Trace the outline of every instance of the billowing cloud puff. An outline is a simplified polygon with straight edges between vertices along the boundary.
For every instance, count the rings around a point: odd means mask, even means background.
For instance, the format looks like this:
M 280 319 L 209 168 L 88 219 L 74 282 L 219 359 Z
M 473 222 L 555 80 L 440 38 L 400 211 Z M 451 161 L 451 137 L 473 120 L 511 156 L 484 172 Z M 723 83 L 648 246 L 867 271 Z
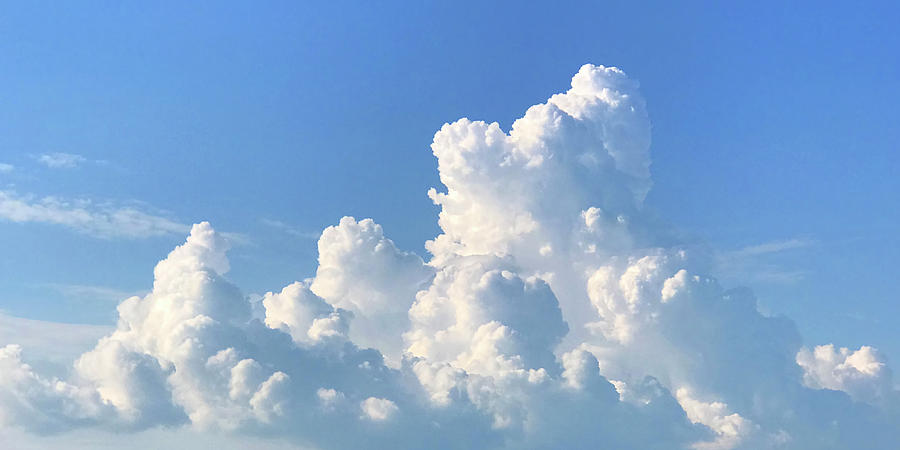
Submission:
M 407 312 L 414 300 L 417 291 L 426 285 L 434 272 L 415 254 L 398 250 L 390 239 L 385 238 L 381 226 L 370 219 L 358 221 L 351 217 L 343 217 L 338 225 L 326 228 L 318 241 L 319 265 L 310 289 L 333 305 L 353 312 L 354 318 L 350 325 L 350 337 L 359 344 L 377 349 L 395 366 L 399 363 L 403 347 L 400 335 L 408 326 Z
M 449 363 L 470 373 L 496 375 L 515 370 L 548 368 L 554 365 L 553 349 L 567 331 L 556 298 L 544 280 L 534 277 L 525 280 L 510 270 L 509 264 L 494 257 L 460 257 L 442 268 L 428 290 L 421 290 L 409 311 L 412 327 L 405 335 L 408 354 L 435 362 Z
M 21 360 L 21 348 L 15 344 L 0 348 L 0 420 L 3 424 L 20 426 L 37 431 L 54 431 L 67 428 L 75 424 L 91 424 L 99 417 L 108 415 L 109 408 L 105 407 L 95 390 L 82 388 L 58 379 L 49 379 L 36 374 L 29 365 Z
M 751 291 L 723 287 L 710 273 L 708 260 L 672 243 L 671 234 L 643 212 L 642 203 L 650 187 L 650 125 L 637 84 L 616 68 L 586 65 L 573 77 L 571 89 L 531 108 L 505 133 L 498 124 L 462 119 L 439 129 L 432 144 L 444 190 L 431 189 L 428 195 L 440 208 L 441 234 L 426 244 L 430 260 L 397 248 L 376 222 L 345 217 L 321 234 L 316 276 L 275 289 L 262 297 L 263 312 L 255 316 L 240 289 L 228 280 L 227 242 L 206 223 L 194 225 L 187 240 L 156 265 L 152 292 L 120 303 L 118 327 L 75 361 L 70 378 L 43 376 L 25 362 L 21 347 L 10 345 L 0 349 L 0 422 L 32 431 L 60 431 L 76 427 L 94 427 L 122 432 L 166 425 L 285 438 L 303 445 L 325 448 L 505 448 L 759 449 L 888 448 L 900 438 L 900 403 L 885 359 L 869 346 L 854 351 L 829 345 L 807 350 L 791 320 L 760 314 Z
M 309 344 L 328 339 L 346 339 L 348 324 L 348 315 L 346 311 L 334 308 L 324 300 L 313 293 L 307 283 L 296 282 L 287 286 L 279 293 L 267 293 L 262 300 L 265 311 L 265 324 L 271 328 L 284 330 L 299 344 Z
M 817 389 L 829 389 L 847 392 L 854 399 L 870 402 L 879 402 L 892 391 L 892 372 L 876 349 L 865 345 L 854 352 L 846 348 L 835 349 L 832 344 L 817 346 L 811 351 L 803 347 L 796 357 L 797 362 L 803 369 L 803 383 L 809 387 Z
M 370 397 L 360 403 L 361 408 L 366 418 L 375 421 L 384 421 L 390 419 L 396 412 L 398 408 L 394 402 L 390 400 L 372 397 Z
M 251 319 L 249 304 L 238 289 L 221 276 L 230 268 L 225 254 L 228 245 L 206 222 L 194 226 L 186 242 L 174 250 L 155 267 L 153 291 L 143 298 L 132 297 L 119 304 L 119 323 L 116 331 L 99 342 L 97 347 L 80 358 L 75 365 L 78 375 L 96 388 L 104 402 L 115 407 L 126 421 L 165 421 L 170 415 L 163 410 L 173 409 L 186 415 L 191 422 L 203 427 L 218 426 L 228 429 L 237 427 L 245 420 L 267 421 L 281 413 L 281 404 L 272 396 L 289 379 L 284 373 L 263 367 L 239 349 L 247 344 L 240 327 Z

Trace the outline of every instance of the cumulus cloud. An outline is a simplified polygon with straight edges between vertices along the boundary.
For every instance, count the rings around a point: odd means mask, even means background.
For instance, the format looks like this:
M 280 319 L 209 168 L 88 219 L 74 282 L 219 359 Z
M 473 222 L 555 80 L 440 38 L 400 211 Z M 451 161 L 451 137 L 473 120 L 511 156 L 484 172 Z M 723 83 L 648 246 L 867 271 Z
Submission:
M 59 169 L 68 169 L 75 168 L 87 161 L 87 159 L 81 155 L 68 153 L 56 152 L 38 155 L 36 159 L 38 162 L 50 168 Z
M 319 265 L 310 289 L 330 303 L 353 313 L 354 318 L 350 323 L 350 336 L 356 343 L 377 349 L 396 367 L 399 363 L 403 347 L 401 335 L 408 327 L 408 312 L 417 292 L 431 279 L 433 271 L 418 255 L 397 249 L 392 241 L 384 236 L 382 227 L 370 219 L 358 221 L 351 217 L 343 217 L 338 225 L 326 228 L 318 241 Z
M 816 389 L 829 389 L 847 392 L 853 398 L 861 401 L 876 402 L 881 400 L 892 391 L 892 372 L 878 351 L 871 347 L 865 345 L 854 351 L 844 347 L 837 349 L 831 344 L 817 346 L 813 349 L 802 348 L 796 358 L 798 363 L 803 369 L 803 381 L 806 386 Z
M 360 406 L 366 418 L 375 421 L 384 421 L 390 419 L 395 414 L 398 408 L 392 400 L 370 397 L 361 402 Z
M 269 292 L 263 297 L 262 302 L 265 309 L 265 324 L 271 328 L 285 330 L 297 344 L 312 344 L 327 339 L 346 339 L 348 332 L 348 323 L 350 315 L 346 310 L 335 308 L 312 292 L 307 283 L 296 282 L 284 288 L 280 293 Z
M 790 319 L 762 315 L 750 290 L 724 288 L 711 274 L 714 262 L 677 245 L 641 206 L 650 186 L 650 124 L 637 84 L 617 68 L 584 65 L 573 78 L 570 89 L 532 107 L 505 133 L 498 124 L 461 119 L 438 130 L 432 145 L 443 187 L 427 194 L 440 208 L 441 234 L 426 244 L 430 259 L 400 250 L 375 221 L 346 217 L 320 234 L 317 274 L 264 294 L 256 316 L 241 291 L 228 278 L 227 240 L 207 223 L 194 224 L 186 241 L 156 265 L 151 292 L 122 301 L 116 328 L 75 361 L 70 377 L 51 377 L 25 363 L 22 348 L 11 344 L 0 350 L 0 422 L 33 431 L 81 428 L 132 432 L 165 425 L 282 438 L 321 448 L 717 448 L 887 448 L 899 438 L 900 409 L 886 360 L 869 346 L 853 351 L 823 345 L 808 351 Z M 799 245 L 783 243 L 746 251 L 755 255 Z
M 170 219 L 143 211 L 134 206 L 120 206 L 107 203 L 98 203 L 84 199 L 72 200 L 53 197 L 36 198 L 11 191 L 0 191 L 0 219 L 16 223 L 44 223 L 68 227 L 81 233 L 100 238 L 109 239 L 117 238 L 136 239 L 164 235 L 185 233 L 190 227 Z

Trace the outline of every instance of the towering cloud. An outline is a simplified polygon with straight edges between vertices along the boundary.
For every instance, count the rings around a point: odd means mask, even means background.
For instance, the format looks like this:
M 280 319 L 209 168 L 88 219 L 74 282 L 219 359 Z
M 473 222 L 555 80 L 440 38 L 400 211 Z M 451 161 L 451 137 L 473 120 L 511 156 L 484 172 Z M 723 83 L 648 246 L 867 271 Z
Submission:
M 263 320 L 254 319 L 244 295 L 228 279 L 227 242 L 206 223 L 195 225 L 186 241 L 157 265 L 152 292 L 120 303 L 118 327 L 74 363 L 73 377 L 63 380 L 43 376 L 22 361 L 22 349 L 12 344 L 0 349 L 0 422 L 34 431 L 95 427 L 124 431 L 169 425 L 280 437 L 322 448 L 705 448 L 888 448 L 900 438 L 900 401 L 885 360 L 870 346 L 854 350 L 823 345 L 807 350 L 790 319 L 761 315 L 751 291 L 723 288 L 709 272 L 709 261 L 669 242 L 668 233 L 643 212 L 642 203 L 650 187 L 649 121 L 636 84 L 617 69 L 585 64 L 573 78 L 571 89 L 531 108 L 505 133 L 498 125 L 464 119 L 442 126 L 432 145 L 444 189 L 428 191 L 439 207 L 441 234 L 426 244 L 431 260 L 398 249 L 376 222 L 345 217 L 321 234 L 317 275 L 265 294 Z

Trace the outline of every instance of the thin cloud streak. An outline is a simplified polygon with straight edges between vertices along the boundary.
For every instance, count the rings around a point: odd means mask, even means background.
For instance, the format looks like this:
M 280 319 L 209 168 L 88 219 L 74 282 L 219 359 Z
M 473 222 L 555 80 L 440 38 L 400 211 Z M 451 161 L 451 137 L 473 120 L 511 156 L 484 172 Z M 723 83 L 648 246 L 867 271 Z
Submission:
M 97 286 L 74 284 L 60 284 L 52 283 L 47 285 L 67 297 L 80 299 L 84 299 L 113 302 L 118 302 L 131 297 L 144 295 L 149 291 L 143 290 L 127 291 L 104 286 Z
M 744 247 L 736 251 L 730 253 L 731 256 L 738 257 L 757 256 L 783 252 L 785 251 L 806 248 L 813 246 L 817 243 L 813 240 L 802 238 L 793 238 L 785 240 L 772 241 Z
M 289 235 L 305 239 L 319 239 L 320 233 L 316 232 L 307 232 L 285 223 L 278 220 L 263 218 L 259 220 L 262 224 L 281 231 Z
M 13 191 L 0 191 L 0 219 L 18 223 L 43 223 L 63 226 L 93 237 L 105 239 L 136 239 L 184 233 L 191 227 L 167 218 L 142 211 L 133 206 L 119 206 L 108 203 L 99 203 L 86 199 L 69 200 L 50 196 L 37 199 L 30 196 L 20 195 Z
M 716 256 L 716 262 L 720 276 L 726 279 L 730 278 L 739 279 L 744 282 L 753 282 L 783 284 L 801 282 L 810 272 L 801 268 L 786 268 L 779 264 L 773 263 L 767 260 L 780 254 L 807 249 L 815 246 L 819 243 L 813 239 L 797 237 L 788 239 L 770 241 L 747 246 L 736 250 L 720 252 Z

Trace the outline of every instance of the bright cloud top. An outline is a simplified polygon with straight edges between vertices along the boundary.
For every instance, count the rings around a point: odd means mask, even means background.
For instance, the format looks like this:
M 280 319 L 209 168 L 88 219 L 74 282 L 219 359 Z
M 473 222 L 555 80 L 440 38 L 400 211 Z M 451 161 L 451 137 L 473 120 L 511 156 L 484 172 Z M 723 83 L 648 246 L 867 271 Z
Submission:
M 0 422 L 38 432 L 94 427 L 125 431 L 169 425 L 283 437 L 321 448 L 709 448 L 879 448 L 898 440 L 900 405 L 886 361 L 872 348 L 804 347 L 791 320 L 759 314 L 752 292 L 722 288 L 708 273 L 711 262 L 682 248 L 661 245 L 670 235 L 641 211 L 650 184 L 650 123 L 636 84 L 618 69 L 585 64 L 573 78 L 571 89 L 531 108 L 506 133 L 496 124 L 464 119 L 442 126 L 432 145 L 444 190 L 427 194 L 440 208 L 441 234 L 427 243 L 430 262 L 397 248 L 376 222 L 345 217 L 320 235 L 317 276 L 265 294 L 263 320 L 254 320 L 248 300 L 228 278 L 227 242 L 207 223 L 195 224 L 186 240 L 155 267 L 152 292 L 120 303 L 118 328 L 75 361 L 72 375 L 64 380 L 42 375 L 23 361 L 23 349 L 13 344 L 0 349 Z

